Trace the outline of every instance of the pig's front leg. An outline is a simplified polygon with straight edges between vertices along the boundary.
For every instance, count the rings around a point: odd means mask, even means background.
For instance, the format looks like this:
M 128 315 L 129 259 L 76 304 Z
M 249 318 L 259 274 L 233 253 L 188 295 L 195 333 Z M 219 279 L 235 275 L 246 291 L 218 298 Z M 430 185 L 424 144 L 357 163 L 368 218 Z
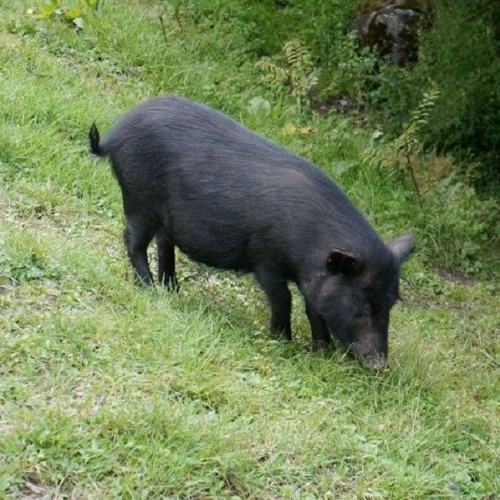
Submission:
M 270 328 L 272 333 L 280 336 L 288 340 L 292 339 L 290 318 L 291 314 L 291 295 L 288 286 L 287 281 L 275 274 L 264 269 L 260 269 L 255 272 L 255 277 L 266 293 L 271 307 L 271 323 Z
M 324 321 L 321 317 L 306 300 L 306 313 L 310 324 L 312 336 L 312 345 L 314 350 L 321 348 L 327 347 L 331 342 L 331 337 L 327 327 Z

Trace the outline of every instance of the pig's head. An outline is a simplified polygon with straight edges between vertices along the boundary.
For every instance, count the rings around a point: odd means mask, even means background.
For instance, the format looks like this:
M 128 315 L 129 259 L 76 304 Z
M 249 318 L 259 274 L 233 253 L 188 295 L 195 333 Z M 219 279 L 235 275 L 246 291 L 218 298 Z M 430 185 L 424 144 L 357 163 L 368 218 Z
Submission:
M 331 335 L 336 338 L 352 353 L 363 360 L 368 366 L 374 369 L 382 368 L 386 362 L 388 354 L 388 337 L 389 315 L 391 309 L 399 297 L 399 274 L 401 265 L 414 250 L 414 237 L 409 234 L 401 237 L 385 247 L 374 258 L 364 259 L 358 254 L 343 249 L 333 248 L 326 258 L 323 270 L 314 277 L 308 288 L 307 299 L 325 323 Z

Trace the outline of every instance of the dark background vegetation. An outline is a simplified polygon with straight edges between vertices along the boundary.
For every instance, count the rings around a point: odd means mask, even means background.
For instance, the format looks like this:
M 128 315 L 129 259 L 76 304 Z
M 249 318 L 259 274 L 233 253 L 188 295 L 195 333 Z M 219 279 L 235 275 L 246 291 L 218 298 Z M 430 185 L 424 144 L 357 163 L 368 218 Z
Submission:
M 251 57 L 273 56 L 279 53 L 285 41 L 296 38 L 302 41 L 324 73 L 318 88 L 326 97 L 331 94 L 333 81 L 340 81 L 335 89 L 353 100 L 361 100 L 372 124 L 382 126 L 392 137 L 397 135 L 422 97 L 422 93 L 432 85 L 440 89 L 440 96 L 426 130 L 425 146 L 441 153 L 452 152 L 463 166 L 472 161 L 477 161 L 476 170 L 478 185 L 486 190 L 491 182 L 498 186 L 498 165 L 500 150 L 500 3 L 494 0 L 445 0 L 404 2 L 424 10 L 426 18 L 422 26 L 418 62 L 409 67 L 399 68 L 372 53 L 360 51 L 355 42 L 346 44 L 353 18 L 360 13 L 381 6 L 383 1 L 351 0 L 257 0 L 249 2 L 207 2 L 196 2 L 199 19 L 224 17 L 241 37 L 241 53 Z M 176 3 L 178 9 L 189 8 L 190 1 Z
M 428 124 L 424 145 L 435 148 L 440 153 L 451 152 L 464 169 L 471 162 L 477 161 L 475 168 L 476 184 L 481 190 L 498 189 L 500 149 L 500 37 L 499 27 L 500 17 L 500 3 L 489 0 L 469 1 L 465 0 L 435 1 L 430 27 L 422 32 L 419 61 L 413 68 L 397 69 L 387 65 L 381 69 L 381 80 L 379 88 L 367 94 L 367 100 L 371 103 L 373 111 L 383 119 L 391 133 L 397 134 L 412 108 L 417 105 L 423 89 L 434 84 L 440 91 L 440 96 Z

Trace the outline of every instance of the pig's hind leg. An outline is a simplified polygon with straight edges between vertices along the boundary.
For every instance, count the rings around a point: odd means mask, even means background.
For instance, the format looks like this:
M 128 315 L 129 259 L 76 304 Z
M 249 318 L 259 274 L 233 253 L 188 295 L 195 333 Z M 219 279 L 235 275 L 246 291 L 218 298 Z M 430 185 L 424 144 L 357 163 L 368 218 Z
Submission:
M 171 290 L 178 291 L 179 287 L 175 270 L 175 247 L 168 238 L 164 231 L 160 230 L 156 236 L 158 259 L 158 280 L 159 284 L 165 286 Z
M 127 216 L 127 224 L 124 235 L 125 242 L 129 258 L 135 271 L 137 284 L 148 286 L 153 286 L 153 278 L 150 269 L 147 256 L 147 248 L 153 237 L 157 229 L 156 224 L 146 217 L 134 216 Z
M 291 295 L 288 286 L 287 281 L 271 272 L 263 269 L 260 269 L 255 272 L 255 277 L 266 293 L 271 307 L 271 333 L 281 336 L 287 340 L 292 340 L 290 317 L 291 315 Z

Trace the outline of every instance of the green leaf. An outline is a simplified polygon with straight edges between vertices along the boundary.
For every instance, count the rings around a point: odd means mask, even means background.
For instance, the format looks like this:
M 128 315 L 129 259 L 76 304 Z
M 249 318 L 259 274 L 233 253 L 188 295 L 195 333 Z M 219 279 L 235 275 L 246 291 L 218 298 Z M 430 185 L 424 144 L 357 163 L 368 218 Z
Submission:
M 78 29 L 83 29 L 84 25 L 84 21 L 82 17 L 77 17 L 72 20 L 72 21 Z
M 56 9 L 56 7 L 48 5 L 44 5 L 40 11 L 40 13 L 35 16 L 38 19 L 45 19 L 50 17 L 55 13 Z
M 78 7 L 74 7 L 65 13 L 64 17 L 68 20 L 73 20 L 73 23 L 77 18 L 81 18 L 83 14 L 83 12 L 81 8 L 77 6 Z
M 338 161 L 333 163 L 332 166 L 332 173 L 336 176 L 340 177 L 357 164 L 358 163 L 354 160 L 346 160 L 342 161 Z

